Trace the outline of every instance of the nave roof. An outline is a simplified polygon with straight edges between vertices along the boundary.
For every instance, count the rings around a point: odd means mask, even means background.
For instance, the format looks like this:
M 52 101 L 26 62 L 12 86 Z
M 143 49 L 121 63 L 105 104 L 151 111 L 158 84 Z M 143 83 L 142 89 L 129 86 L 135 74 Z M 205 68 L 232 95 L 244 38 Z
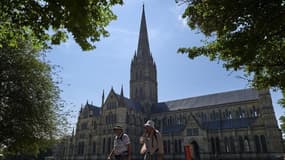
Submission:
M 183 109 L 195 108 L 213 106 L 219 105 L 226 104 L 241 102 L 254 100 L 258 99 L 259 95 L 258 91 L 255 89 L 249 88 L 251 89 L 246 89 L 230 91 L 226 92 L 212 94 L 188 98 L 176 100 L 171 101 L 161 102 L 152 107 L 152 113 L 156 113 L 163 112 L 178 110 Z

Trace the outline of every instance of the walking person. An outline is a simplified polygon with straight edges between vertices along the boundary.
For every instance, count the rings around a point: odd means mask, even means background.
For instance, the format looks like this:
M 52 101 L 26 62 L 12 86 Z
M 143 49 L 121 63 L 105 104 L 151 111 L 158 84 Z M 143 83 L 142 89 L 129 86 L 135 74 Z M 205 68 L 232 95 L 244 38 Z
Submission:
M 148 120 L 144 125 L 144 133 L 140 139 L 140 143 L 143 144 L 141 149 L 140 152 L 140 153 L 144 155 L 144 160 L 163 160 L 164 150 L 162 137 L 159 131 L 154 127 L 154 123 L 152 120 Z
M 107 159 L 110 160 L 114 156 L 116 160 L 131 160 L 131 149 L 129 136 L 123 132 L 123 128 L 121 126 L 117 126 L 113 128 L 113 130 L 116 135 L 114 139 L 114 146 L 112 150 Z

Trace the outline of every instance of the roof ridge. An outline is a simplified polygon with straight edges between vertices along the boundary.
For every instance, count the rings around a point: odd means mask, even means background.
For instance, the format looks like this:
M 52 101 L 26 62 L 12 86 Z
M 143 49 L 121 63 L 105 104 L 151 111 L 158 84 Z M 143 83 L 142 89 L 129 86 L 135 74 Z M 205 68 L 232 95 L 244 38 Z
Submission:
M 256 90 L 253 88 L 248 88 L 244 89 L 232 90 L 228 91 L 215 93 L 203 95 L 191 97 L 178 99 L 174 100 L 170 100 L 161 102 L 158 103 L 160 103 L 175 102 L 180 101 L 192 99 L 202 97 L 204 97 L 218 95 L 233 93 L 243 91 L 252 90 Z

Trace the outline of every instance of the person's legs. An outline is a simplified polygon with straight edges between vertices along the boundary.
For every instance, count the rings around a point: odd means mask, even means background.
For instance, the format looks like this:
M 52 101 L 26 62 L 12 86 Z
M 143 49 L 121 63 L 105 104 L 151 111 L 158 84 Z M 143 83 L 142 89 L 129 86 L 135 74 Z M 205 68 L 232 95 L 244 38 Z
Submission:
M 157 154 L 157 159 L 155 160 L 163 160 L 163 154 Z
M 128 160 L 128 155 L 127 155 L 120 156 L 123 158 L 120 160 Z
M 156 153 L 155 152 L 152 156 L 152 160 L 158 160 L 157 157 L 158 157 Z
M 122 160 L 122 158 L 120 157 L 123 157 L 119 155 L 115 155 L 115 160 Z
M 163 155 L 162 154 L 154 153 L 155 154 L 151 155 L 151 160 L 163 160 Z

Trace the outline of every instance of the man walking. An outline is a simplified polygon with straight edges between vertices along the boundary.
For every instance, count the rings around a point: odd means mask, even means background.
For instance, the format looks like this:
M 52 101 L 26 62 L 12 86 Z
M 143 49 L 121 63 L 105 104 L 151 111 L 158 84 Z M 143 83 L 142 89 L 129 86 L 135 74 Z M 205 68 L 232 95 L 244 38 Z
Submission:
M 121 126 L 117 126 L 113 128 L 113 130 L 116 135 L 114 139 L 114 146 L 112 150 L 107 159 L 110 160 L 112 156 L 114 156 L 116 160 L 131 160 L 131 151 L 130 140 L 127 134 L 123 133 L 123 128 Z

